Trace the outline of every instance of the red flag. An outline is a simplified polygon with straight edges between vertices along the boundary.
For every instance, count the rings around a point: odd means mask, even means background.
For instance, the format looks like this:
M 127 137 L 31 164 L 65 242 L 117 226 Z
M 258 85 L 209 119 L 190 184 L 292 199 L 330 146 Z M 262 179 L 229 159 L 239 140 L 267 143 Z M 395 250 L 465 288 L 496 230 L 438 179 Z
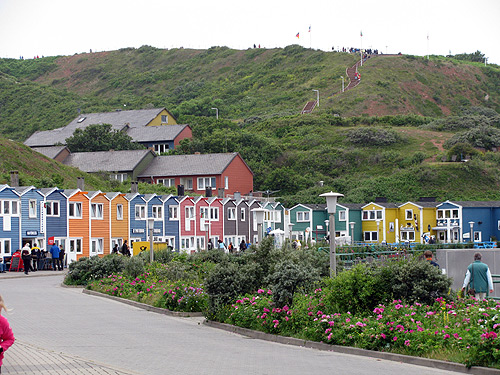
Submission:
M 297 32 L 296 37 L 299 38 L 299 33 L 298 34 Z
M 54 237 L 49 237 L 48 240 L 48 245 L 54 245 Z

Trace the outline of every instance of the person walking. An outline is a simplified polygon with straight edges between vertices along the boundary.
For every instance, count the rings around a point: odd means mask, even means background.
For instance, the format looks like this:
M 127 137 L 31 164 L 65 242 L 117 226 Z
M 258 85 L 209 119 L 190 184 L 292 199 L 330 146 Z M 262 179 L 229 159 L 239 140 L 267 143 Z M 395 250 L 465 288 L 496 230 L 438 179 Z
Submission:
M 31 252 L 31 248 L 30 248 L 28 243 L 26 243 L 21 252 L 21 256 L 23 263 L 24 274 L 28 275 L 30 270 L 33 270 L 31 266 L 31 257 L 32 259 Z
M 54 271 L 57 271 L 58 267 L 60 270 L 60 263 L 59 265 L 60 260 L 59 259 L 60 253 L 60 249 L 55 242 L 50 249 L 50 253 L 52 258 L 52 267 Z
M 243 238 L 239 246 L 239 250 L 240 252 L 244 252 L 246 249 L 247 248 L 246 243 L 244 239 Z
M 60 250 L 59 259 L 59 269 L 60 271 L 64 270 L 65 252 L 64 248 L 61 246 Z
M 469 287 L 469 292 L 474 295 L 476 299 L 480 301 L 486 298 L 487 292 L 493 293 L 493 282 L 491 273 L 488 266 L 484 263 L 481 262 L 482 257 L 481 253 L 478 252 L 474 254 L 474 262 L 469 265 L 467 269 L 465 278 L 463 284 L 462 291 L 465 292 L 466 287 Z
M 434 261 L 433 259 L 433 255 L 432 251 L 428 250 L 424 251 L 424 256 L 426 260 L 427 261 L 432 265 L 438 268 L 439 268 L 439 264 Z
M 125 240 L 122 246 L 122 247 L 121 251 L 124 256 L 126 256 L 130 257 L 131 255 L 128 244 L 127 245 L 127 240 Z
M 3 362 L 4 354 L 10 346 L 14 343 L 15 339 L 11 328 L 9 324 L 7 319 L 1 315 L 2 310 L 8 311 L 3 300 L 2 296 L 0 296 L 0 374 Z

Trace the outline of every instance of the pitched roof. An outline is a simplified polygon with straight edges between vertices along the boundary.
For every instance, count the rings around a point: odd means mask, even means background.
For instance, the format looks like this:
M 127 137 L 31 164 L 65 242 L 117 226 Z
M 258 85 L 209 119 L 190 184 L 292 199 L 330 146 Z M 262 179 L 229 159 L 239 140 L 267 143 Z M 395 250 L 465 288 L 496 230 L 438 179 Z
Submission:
M 128 126 L 129 128 L 144 127 L 149 123 L 161 112 L 166 108 L 156 108 L 154 109 L 132 110 L 110 112 L 83 114 L 73 120 L 71 123 L 64 127 L 52 130 L 42 131 L 38 131 L 31 135 L 23 144 L 31 147 L 40 146 L 49 146 L 57 144 L 65 144 L 66 138 L 72 136 L 75 130 L 79 128 L 83 129 L 94 124 L 112 124 L 112 129 L 121 130 Z
M 63 150 L 67 148 L 66 146 L 62 145 L 58 146 L 42 147 L 33 147 L 32 149 L 37 152 L 42 154 L 52 159 L 56 158 Z
M 496 207 L 500 207 L 500 201 L 449 201 L 449 203 L 456 204 L 463 207 L 476 208 L 485 208 Z
M 183 155 L 174 155 L 160 156 L 156 157 L 146 169 L 142 173 L 139 177 L 162 176 L 180 176 L 203 175 L 217 175 L 222 173 L 238 154 L 237 151 L 233 153 L 205 154 Z
M 155 153 L 151 150 L 146 149 L 142 150 L 105 151 L 93 152 L 83 152 L 73 153 L 68 156 L 64 162 L 64 164 L 76 167 L 85 172 L 97 172 L 101 171 L 116 172 L 126 172 L 133 171 L 136 167 L 144 158 L 149 153 Z
M 365 204 L 351 203 L 338 203 L 338 205 L 343 206 L 351 210 L 361 210 L 361 209 L 364 205 Z
M 160 126 L 150 126 L 132 127 L 127 130 L 127 134 L 136 142 L 166 141 L 170 141 L 175 139 L 186 127 L 189 127 L 189 125 L 164 125 Z

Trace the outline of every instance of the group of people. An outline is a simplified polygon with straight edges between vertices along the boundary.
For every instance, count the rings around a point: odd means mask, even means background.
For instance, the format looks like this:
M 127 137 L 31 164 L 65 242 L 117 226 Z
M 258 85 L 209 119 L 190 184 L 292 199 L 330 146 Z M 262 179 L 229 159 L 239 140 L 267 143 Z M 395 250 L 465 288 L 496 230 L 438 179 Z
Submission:
M 55 271 L 61 271 L 64 269 L 65 257 L 65 251 L 61 246 L 61 248 L 55 243 L 48 252 L 36 247 L 31 248 L 29 243 L 26 243 L 21 250 L 21 257 L 23 264 L 23 269 L 25 274 L 28 275 L 30 271 L 35 272 L 38 270 L 43 270 L 51 268 Z
M 127 243 L 127 241 L 126 239 L 121 247 L 116 242 L 112 250 L 112 254 L 122 254 L 122 255 L 130 257 L 131 255 L 130 249 Z
M 233 254 L 238 252 L 244 252 L 247 248 L 251 246 L 251 244 L 246 242 L 243 238 L 241 242 L 238 246 L 237 244 L 238 248 L 230 241 L 228 245 L 226 245 L 220 238 L 217 242 L 217 246 L 216 248 L 225 252 L 225 253 L 229 253 Z M 208 242 L 207 245 L 207 250 L 211 250 L 215 248 L 211 238 Z

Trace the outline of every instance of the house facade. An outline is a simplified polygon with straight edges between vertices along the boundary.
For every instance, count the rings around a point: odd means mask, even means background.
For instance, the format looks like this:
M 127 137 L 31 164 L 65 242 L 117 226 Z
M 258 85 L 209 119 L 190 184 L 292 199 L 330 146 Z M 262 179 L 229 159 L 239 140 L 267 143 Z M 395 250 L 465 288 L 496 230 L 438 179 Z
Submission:
M 29 186 L 27 187 L 17 187 L 13 189 L 20 196 L 21 232 L 20 230 L 21 239 L 20 243 L 23 244 L 29 243 L 31 247 L 35 247 L 44 248 L 45 239 L 44 234 L 44 229 L 42 225 L 44 210 L 44 196 L 38 189 L 33 186 Z
M 115 245 L 118 245 L 118 249 L 120 250 L 125 240 L 129 241 L 129 208 L 128 201 L 125 197 L 125 194 L 116 192 L 106 193 L 106 196 L 109 201 L 110 235 L 110 244 L 111 252 Z
M 2 257 L 7 256 L 11 256 L 13 252 L 14 252 L 22 247 L 20 240 L 20 232 L 21 228 L 20 223 L 21 214 L 20 209 L 20 199 L 18 194 L 13 190 L 15 189 L 5 185 L 0 185 L 0 254 Z

